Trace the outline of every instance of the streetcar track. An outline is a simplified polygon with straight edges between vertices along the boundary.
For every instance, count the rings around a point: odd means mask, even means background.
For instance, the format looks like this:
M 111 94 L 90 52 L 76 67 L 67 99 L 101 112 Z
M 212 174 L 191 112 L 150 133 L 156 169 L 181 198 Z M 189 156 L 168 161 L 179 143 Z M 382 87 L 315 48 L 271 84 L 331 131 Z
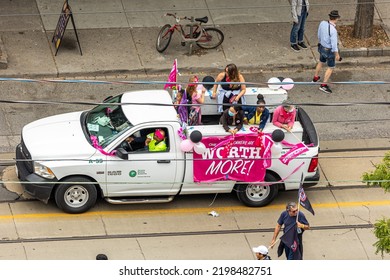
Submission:
M 96 240 L 118 239 L 131 238 L 145 238 L 168 237 L 193 236 L 206 235 L 217 235 L 236 234 L 259 233 L 265 233 L 274 232 L 274 228 L 255 229 L 250 229 L 221 230 L 205 231 L 199 231 L 177 232 L 153 233 L 120 234 L 100 235 L 77 236 L 63 237 L 28 238 L 20 238 L 12 240 L 6 240 L 4 239 L 0 240 L 0 244 L 30 243 L 43 242 L 75 241 Z M 319 226 L 311 227 L 310 230 L 318 231 L 331 230 L 344 230 L 367 229 L 373 228 L 373 224 L 355 224 L 353 225 L 335 225 Z
M 323 191 L 332 190 L 330 191 L 337 190 L 344 190 L 369 189 L 367 188 L 374 189 L 378 189 L 382 188 L 380 186 L 354 185 L 346 185 L 338 186 L 332 185 L 329 185 L 325 186 L 313 186 L 305 188 L 305 193 L 309 192 L 309 193 L 313 191 L 317 192 L 318 191 Z M 17 199 L 13 200 L 6 200 L 0 201 L 0 204 L 5 203 L 12 203 L 29 202 L 40 201 L 37 199 L 33 198 L 29 198 L 27 199 L 20 196 Z M 222 195 L 231 195 L 229 194 L 219 194 Z M 291 191 L 287 191 L 285 192 L 289 192 Z M 0 185 L 1 187 L 1 182 Z M 295 190 L 290 190 L 293 191 Z

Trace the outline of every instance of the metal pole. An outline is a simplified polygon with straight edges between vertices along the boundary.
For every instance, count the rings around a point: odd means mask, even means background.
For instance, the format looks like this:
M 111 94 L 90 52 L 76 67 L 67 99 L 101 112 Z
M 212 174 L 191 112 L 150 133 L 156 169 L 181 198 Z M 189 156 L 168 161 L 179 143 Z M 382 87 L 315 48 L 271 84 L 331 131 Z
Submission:
M 194 18 L 195 17 L 191 16 L 191 20 L 190 31 L 189 36 L 190 34 L 190 39 L 194 38 L 193 37 L 193 28 Z M 192 54 L 193 41 L 191 39 L 189 42 L 189 55 L 193 55 Z

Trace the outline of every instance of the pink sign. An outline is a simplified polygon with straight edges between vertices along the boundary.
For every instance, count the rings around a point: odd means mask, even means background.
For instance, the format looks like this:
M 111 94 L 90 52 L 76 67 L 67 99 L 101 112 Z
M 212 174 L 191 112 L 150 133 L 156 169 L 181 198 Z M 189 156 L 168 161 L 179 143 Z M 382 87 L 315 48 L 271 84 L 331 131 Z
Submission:
M 270 166 L 270 161 L 264 160 L 264 150 L 266 149 L 270 152 L 270 147 L 273 143 L 268 143 L 265 146 L 263 138 L 263 148 L 256 146 L 255 143 L 257 138 L 257 134 L 236 134 L 234 138 L 232 136 L 218 137 L 203 137 L 202 142 L 206 147 L 206 151 L 202 154 L 193 153 L 194 159 L 194 182 L 207 182 L 228 180 L 248 182 L 262 182 L 265 176 L 266 168 Z
M 298 143 L 298 144 L 294 146 L 285 154 L 278 159 L 283 163 L 283 164 L 288 165 L 291 160 L 296 158 L 296 157 L 305 152 L 309 151 L 308 147 L 306 146 L 302 143 Z

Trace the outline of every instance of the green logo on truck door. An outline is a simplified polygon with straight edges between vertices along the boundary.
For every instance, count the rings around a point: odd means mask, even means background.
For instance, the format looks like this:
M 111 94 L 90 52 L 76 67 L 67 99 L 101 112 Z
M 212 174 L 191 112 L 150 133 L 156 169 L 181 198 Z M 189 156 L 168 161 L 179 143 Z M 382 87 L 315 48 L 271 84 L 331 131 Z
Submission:
M 129 172 L 129 176 L 131 177 L 135 177 L 137 174 L 138 173 L 134 170 L 132 170 Z

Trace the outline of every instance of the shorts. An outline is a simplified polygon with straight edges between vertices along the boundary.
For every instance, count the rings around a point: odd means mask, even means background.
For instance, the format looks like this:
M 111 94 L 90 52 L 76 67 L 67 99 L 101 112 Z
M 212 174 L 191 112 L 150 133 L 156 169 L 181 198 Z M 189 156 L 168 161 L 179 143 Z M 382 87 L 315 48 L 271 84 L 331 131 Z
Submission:
M 334 68 L 335 66 L 335 56 L 334 52 L 332 52 L 330 48 L 325 48 L 321 45 L 319 43 L 318 47 L 318 51 L 320 54 L 320 62 L 325 63 L 326 61 L 329 68 Z

